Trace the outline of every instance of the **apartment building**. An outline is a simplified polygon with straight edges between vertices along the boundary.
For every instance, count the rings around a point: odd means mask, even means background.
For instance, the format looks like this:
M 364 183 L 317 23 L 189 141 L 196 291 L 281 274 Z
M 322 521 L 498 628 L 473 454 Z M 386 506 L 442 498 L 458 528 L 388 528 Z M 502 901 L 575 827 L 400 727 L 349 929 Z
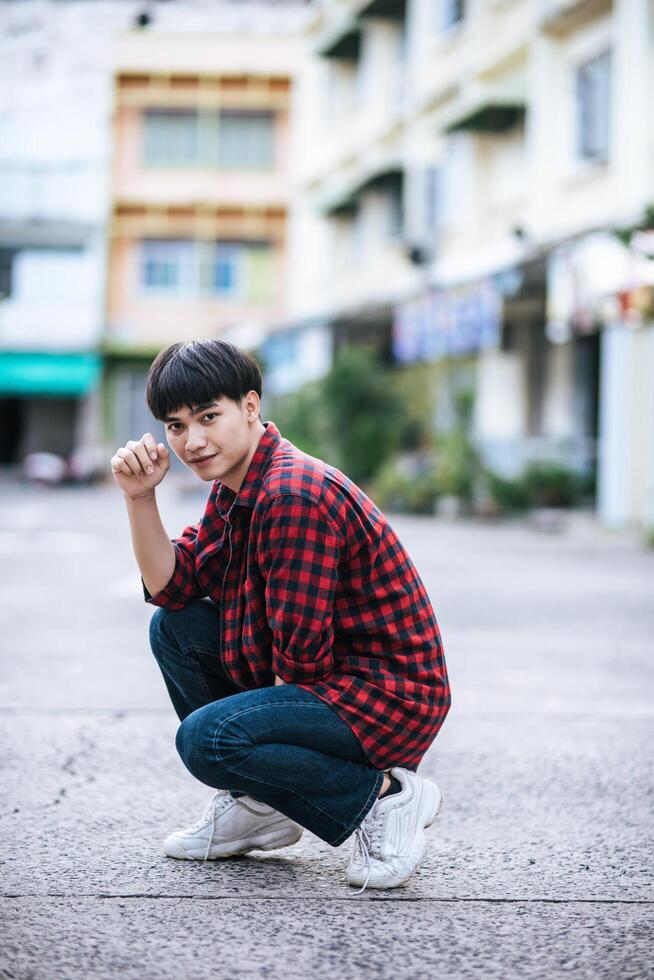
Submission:
M 490 466 L 509 475 L 533 459 L 555 459 L 598 477 L 598 512 L 607 523 L 654 523 L 654 343 L 651 322 L 652 263 L 648 258 L 647 209 L 654 201 L 653 119 L 646 104 L 652 81 L 652 4 L 645 0 L 324 0 L 312 5 L 299 104 L 301 195 L 292 226 L 292 316 L 288 334 L 327 324 L 336 342 L 371 343 L 399 363 L 447 361 L 456 383 L 472 385 L 476 392 L 475 436 Z M 300 347 L 286 344 L 288 358 Z
M 82 469 L 99 440 L 101 358 L 100 351 L 103 311 L 104 226 L 107 198 L 108 125 L 111 96 L 105 64 L 107 34 L 128 24 L 134 4 L 73 5 L 52 3 L 28 4 L 8 2 L 0 9 L 0 326 L 0 407 L 4 421 L 0 438 L 0 464 L 20 464 L 28 453 L 48 451 L 68 460 L 77 452 L 77 466 Z
M 105 351 L 107 362 L 107 402 L 114 441 L 138 437 L 153 424 L 144 402 L 144 378 L 153 355 L 168 344 L 200 337 L 220 337 L 253 349 L 259 343 L 268 324 L 280 318 L 287 305 L 287 229 L 291 186 L 290 163 L 292 148 L 291 115 L 294 76 L 299 52 L 298 30 L 278 17 L 276 32 L 261 34 L 252 22 L 249 30 L 226 34 L 130 32 L 116 45 L 113 174 L 107 281 Z

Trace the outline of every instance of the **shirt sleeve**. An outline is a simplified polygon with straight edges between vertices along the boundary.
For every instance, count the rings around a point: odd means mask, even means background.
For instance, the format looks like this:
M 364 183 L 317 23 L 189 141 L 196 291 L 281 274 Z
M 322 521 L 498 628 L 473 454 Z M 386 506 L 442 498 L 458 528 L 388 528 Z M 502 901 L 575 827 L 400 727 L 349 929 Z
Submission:
M 163 589 L 153 595 L 149 592 L 141 577 L 145 601 L 153 605 L 162 607 L 172 610 L 179 610 L 195 599 L 199 598 L 204 594 L 197 580 L 195 573 L 195 546 L 200 525 L 199 523 L 186 527 L 180 537 L 172 540 L 175 551 L 175 565 L 173 573 L 169 581 Z
M 333 610 L 340 555 L 338 537 L 316 503 L 303 497 L 288 495 L 273 500 L 262 521 L 258 550 L 258 564 L 266 581 L 265 588 L 266 615 L 272 634 L 272 670 L 286 683 L 312 683 L 329 677 L 333 672 Z

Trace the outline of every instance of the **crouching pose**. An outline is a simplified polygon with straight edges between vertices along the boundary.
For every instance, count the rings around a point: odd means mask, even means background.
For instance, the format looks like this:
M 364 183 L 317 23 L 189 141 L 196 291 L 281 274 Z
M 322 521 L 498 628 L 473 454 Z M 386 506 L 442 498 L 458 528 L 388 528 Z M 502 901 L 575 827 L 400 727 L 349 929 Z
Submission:
M 164 422 L 170 450 L 211 487 L 203 517 L 171 542 L 159 515 L 154 491 L 170 467 L 169 450 L 149 433 L 117 450 L 111 461 L 113 475 L 124 496 L 146 601 L 156 606 L 150 629 L 151 645 L 179 720 L 176 747 L 190 774 L 217 791 L 197 823 L 166 838 L 163 851 L 172 858 L 206 860 L 294 844 L 306 828 L 333 847 L 356 835 L 347 874 L 350 885 L 387 889 L 405 884 L 425 853 L 425 829 L 434 822 L 442 800 L 437 786 L 415 772 L 449 711 L 450 692 L 438 626 L 427 593 L 410 559 L 387 520 L 366 494 L 339 470 L 300 451 L 260 416 L 261 374 L 252 356 L 225 342 L 202 340 L 170 346 L 155 358 L 148 377 L 147 400 L 154 417 Z

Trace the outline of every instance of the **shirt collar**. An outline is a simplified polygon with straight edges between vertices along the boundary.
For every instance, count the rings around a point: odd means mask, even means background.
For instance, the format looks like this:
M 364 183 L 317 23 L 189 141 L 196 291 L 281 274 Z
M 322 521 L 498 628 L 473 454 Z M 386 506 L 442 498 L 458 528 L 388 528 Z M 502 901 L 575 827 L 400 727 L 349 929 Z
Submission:
M 281 441 L 280 432 L 272 421 L 263 422 L 264 429 L 241 486 L 237 494 L 226 486 L 217 481 L 216 505 L 219 512 L 228 511 L 232 505 L 239 506 L 253 507 L 258 496 L 263 478 L 270 463 L 274 451 Z

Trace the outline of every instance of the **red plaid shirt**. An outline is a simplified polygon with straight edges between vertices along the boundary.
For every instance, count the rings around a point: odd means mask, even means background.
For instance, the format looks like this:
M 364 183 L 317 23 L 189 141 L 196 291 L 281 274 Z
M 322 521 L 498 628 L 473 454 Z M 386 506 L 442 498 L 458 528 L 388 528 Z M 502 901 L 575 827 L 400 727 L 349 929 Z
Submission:
M 174 539 L 176 566 L 168 585 L 152 597 L 144 587 L 146 601 L 175 611 L 201 596 L 210 596 L 223 610 L 216 652 L 235 685 L 244 690 L 273 685 L 275 676 L 309 690 L 329 704 L 354 731 L 372 764 L 381 769 L 395 764 L 415 769 L 444 721 L 450 705 L 450 691 L 438 626 L 422 580 L 386 518 L 362 490 L 337 469 L 298 450 L 268 421 L 238 494 L 216 481 L 213 485 L 202 520 Z

